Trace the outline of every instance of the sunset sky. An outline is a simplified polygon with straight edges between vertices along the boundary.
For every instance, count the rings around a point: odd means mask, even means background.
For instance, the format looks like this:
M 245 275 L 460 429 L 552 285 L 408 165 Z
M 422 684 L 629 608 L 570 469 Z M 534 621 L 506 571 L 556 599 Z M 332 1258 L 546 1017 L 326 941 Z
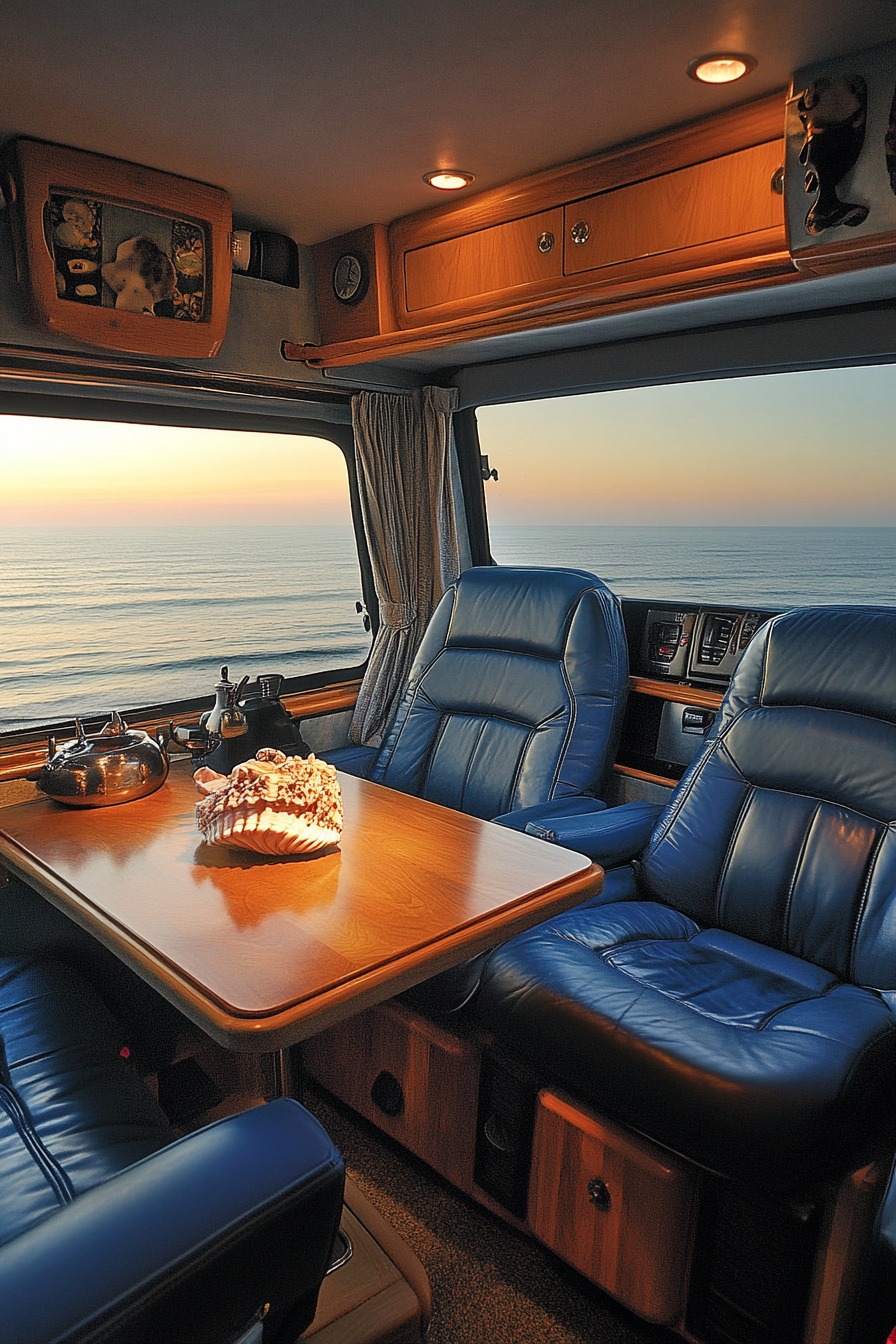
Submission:
M 486 486 L 490 518 L 497 523 L 567 523 L 819 525 L 896 525 L 896 370 L 891 366 L 665 386 L 479 409 L 481 444 L 500 477 Z M 81 524 L 328 523 L 349 521 L 346 470 L 340 450 L 327 441 L 287 435 L 199 430 L 5 416 L 0 441 L 0 524 Z

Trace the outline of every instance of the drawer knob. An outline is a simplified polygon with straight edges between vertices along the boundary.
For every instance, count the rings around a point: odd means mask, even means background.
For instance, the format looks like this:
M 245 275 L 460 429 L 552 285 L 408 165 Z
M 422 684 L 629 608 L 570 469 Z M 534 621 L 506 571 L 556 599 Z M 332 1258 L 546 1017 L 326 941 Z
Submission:
M 590 225 L 585 221 L 579 221 L 571 227 L 570 231 L 572 242 L 576 245 L 583 245 L 588 241 L 591 232 Z
M 540 253 L 545 254 L 550 253 L 553 248 L 555 240 L 554 234 L 549 231 L 542 232 L 537 241 L 537 246 Z
M 589 1198 L 593 1205 L 602 1212 L 609 1211 L 611 1204 L 611 1197 L 609 1189 L 604 1181 L 599 1177 L 594 1177 L 587 1183 L 587 1190 Z
M 771 178 L 770 187 L 773 194 L 784 195 L 785 179 L 785 172 L 783 166 L 777 168 Z

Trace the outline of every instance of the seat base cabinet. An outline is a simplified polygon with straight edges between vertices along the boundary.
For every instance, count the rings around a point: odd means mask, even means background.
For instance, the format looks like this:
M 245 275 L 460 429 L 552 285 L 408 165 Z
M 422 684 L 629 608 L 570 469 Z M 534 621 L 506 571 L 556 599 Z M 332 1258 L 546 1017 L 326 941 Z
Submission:
M 526 1069 L 494 1053 L 486 1031 L 437 1023 L 393 1000 L 317 1036 L 303 1045 L 303 1062 L 311 1077 L 494 1213 L 535 1236 L 578 1271 L 644 1319 L 670 1327 L 694 1344 L 825 1344 L 867 1344 L 855 1334 L 854 1315 L 861 1296 L 861 1270 L 889 1166 L 886 1160 L 847 1174 L 837 1186 L 801 1203 L 703 1174 L 694 1165 L 601 1116 L 570 1096 L 543 1086 Z M 482 1154 L 506 1134 L 531 1136 L 531 1159 L 507 1179 L 507 1197 L 482 1188 Z

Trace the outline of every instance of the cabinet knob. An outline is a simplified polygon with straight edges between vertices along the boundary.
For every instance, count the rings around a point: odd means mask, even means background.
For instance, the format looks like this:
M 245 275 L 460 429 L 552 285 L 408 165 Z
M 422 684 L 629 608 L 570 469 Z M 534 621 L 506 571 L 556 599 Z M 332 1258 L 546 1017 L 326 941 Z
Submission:
M 541 233 L 537 240 L 537 246 L 540 253 L 545 254 L 550 253 L 553 248 L 555 240 L 554 234 L 550 231 L 546 231 Z
M 611 1196 L 608 1186 L 601 1178 L 597 1176 L 588 1181 L 587 1190 L 590 1201 L 599 1210 L 603 1212 L 609 1211 L 611 1204 Z
M 570 233 L 572 241 L 575 245 L 583 245 L 588 241 L 591 232 L 590 225 L 585 221 L 579 221 L 571 227 Z
M 784 195 L 785 175 L 785 171 L 783 166 L 777 168 L 772 176 L 770 183 L 770 188 L 773 194 Z

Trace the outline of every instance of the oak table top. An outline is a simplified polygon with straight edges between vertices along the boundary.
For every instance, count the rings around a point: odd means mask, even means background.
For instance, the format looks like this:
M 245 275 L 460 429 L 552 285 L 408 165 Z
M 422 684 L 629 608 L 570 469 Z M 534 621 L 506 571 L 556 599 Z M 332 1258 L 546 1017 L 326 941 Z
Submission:
M 599 892 L 604 874 L 583 855 L 349 775 L 340 774 L 346 822 L 340 845 L 310 856 L 271 857 L 205 843 L 196 827 L 194 809 L 198 796 L 187 762 L 174 764 L 163 787 L 147 798 L 108 808 L 74 809 L 43 799 L 0 810 L 0 862 L 96 937 L 218 1042 L 231 1049 L 262 1051 L 281 1049 L 387 998 Z

